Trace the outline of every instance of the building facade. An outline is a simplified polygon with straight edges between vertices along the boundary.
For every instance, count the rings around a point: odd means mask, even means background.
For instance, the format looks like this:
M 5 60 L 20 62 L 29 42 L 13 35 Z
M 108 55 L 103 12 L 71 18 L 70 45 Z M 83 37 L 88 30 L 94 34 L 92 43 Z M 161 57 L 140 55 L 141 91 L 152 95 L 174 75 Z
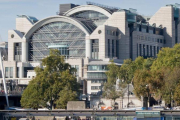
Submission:
M 19 15 L 16 19 L 16 30 L 8 30 L 8 60 L 3 61 L 6 79 L 16 81 L 13 85 L 16 84 L 18 90 L 22 91 L 28 83 L 35 75 L 34 68 L 38 66 L 42 68 L 41 61 L 44 57 L 49 56 L 49 49 L 58 49 L 65 58 L 66 62 L 70 64 L 73 67 L 77 69 L 77 80 L 83 87 L 82 99 L 87 98 L 89 101 L 100 95 L 102 90 L 102 84 L 107 81 L 107 77 L 105 73 L 110 60 L 114 59 L 114 61 L 117 65 L 121 65 L 125 59 L 129 59 L 135 60 L 138 56 L 149 57 L 156 57 L 157 54 L 162 47 L 173 47 L 175 44 L 180 42 L 180 31 L 179 18 L 180 14 L 179 9 L 176 5 L 168 5 L 159 9 L 156 14 L 148 18 L 138 14 L 135 9 L 120 9 L 113 7 L 107 7 L 102 5 L 89 2 L 87 5 L 61 4 L 58 15 L 46 18 L 42 20 L 38 20 L 34 17 L 23 15 Z

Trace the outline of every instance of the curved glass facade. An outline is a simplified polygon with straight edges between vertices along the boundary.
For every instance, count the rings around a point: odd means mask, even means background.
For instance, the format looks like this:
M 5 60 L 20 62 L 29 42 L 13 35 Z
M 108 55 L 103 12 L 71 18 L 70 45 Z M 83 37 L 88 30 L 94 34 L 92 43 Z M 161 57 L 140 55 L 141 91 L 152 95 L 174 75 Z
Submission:
M 29 41 L 29 61 L 39 61 L 45 57 L 49 55 L 49 49 L 56 49 L 60 50 L 61 54 L 66 56 L 67 58 L 72 57 L 76 58 L 77 57 L 85 57 L 85 33 L 80 29 L 74 25 L 66 22 L 58 21 L 60 22 L 54 22 L 43 26 L 36 31 L 31 37 Z
M 93 11 L 89 11 L 91 10 L 87 11 L 83 11 L 76 13 L 72 15 L 71 16 L 71 17 L 82 18 L 89 20 L 91 20 L 95 23 L 94 24 L 98 26 L 103 24 L 108 18 L 107 16 L 99 12 Z

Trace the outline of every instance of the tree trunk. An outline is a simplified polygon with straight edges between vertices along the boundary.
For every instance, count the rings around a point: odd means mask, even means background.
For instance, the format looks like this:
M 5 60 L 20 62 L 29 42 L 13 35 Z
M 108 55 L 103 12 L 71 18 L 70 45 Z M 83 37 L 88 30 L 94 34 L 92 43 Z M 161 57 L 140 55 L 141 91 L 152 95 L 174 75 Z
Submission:
M 128 101 L 127 108 L 129 108 L 129 83 L 128 86 Z
M 51 98 L 50 104 L 50 108 L 52 111 L 53 107 L 53 100 Z
M 114 110 L 115 108 L 115 98 L 114 100 Z

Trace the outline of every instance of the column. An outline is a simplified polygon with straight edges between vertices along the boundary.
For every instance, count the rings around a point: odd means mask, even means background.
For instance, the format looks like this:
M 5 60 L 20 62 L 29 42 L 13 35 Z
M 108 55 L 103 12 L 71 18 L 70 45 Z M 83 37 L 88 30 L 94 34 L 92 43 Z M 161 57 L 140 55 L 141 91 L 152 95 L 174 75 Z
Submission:
M 24 78 L 24 67 L 20 66 L 22 67 L 19 67 L 19 78 Z
M 28 43 L 25 41 L 23 41 L 22 44 L 22 62 L 26 62 L 28 57 Z
M 86 39 L 86 58 L 91 58 L 92 48 L 92 43 L 90 39 Z
M 86 88 L 87 84 L 87 81 L 85 80 L 83 80 L 83 93 L 84 95 L 88 93 L 86 92 L 87 90 L 87 86 Z

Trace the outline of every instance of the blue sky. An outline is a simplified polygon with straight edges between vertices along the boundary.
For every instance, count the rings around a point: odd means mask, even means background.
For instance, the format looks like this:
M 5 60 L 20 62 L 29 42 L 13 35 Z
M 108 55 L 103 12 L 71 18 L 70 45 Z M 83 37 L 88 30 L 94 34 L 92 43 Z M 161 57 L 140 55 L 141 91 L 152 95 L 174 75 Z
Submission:
M 17 15 L 25 14 L 27 15 L 34 16 L 40 20 L 47 17 L 56 15 L 56 13 L 59 9 L 59 4 L 70 3 L 78 4 L 81 5 L 86 4 L 86 1 L 82 0 L 0 0 L 0 34 L 2 41 L 7 41 L 8 37 L 8 30 L 15 29 L 15 20 Z M 155 13 L 159 8 L 168 4 L 180 3 L 180 0 L 87 0 L 89 1 L 98 3 L 106 5 L 111 6 L 119 7 L 123 9 L 127 9 L 132 8 L 137 9 L 137 12 L 141 14 L 149 16 L 155 14 Z

